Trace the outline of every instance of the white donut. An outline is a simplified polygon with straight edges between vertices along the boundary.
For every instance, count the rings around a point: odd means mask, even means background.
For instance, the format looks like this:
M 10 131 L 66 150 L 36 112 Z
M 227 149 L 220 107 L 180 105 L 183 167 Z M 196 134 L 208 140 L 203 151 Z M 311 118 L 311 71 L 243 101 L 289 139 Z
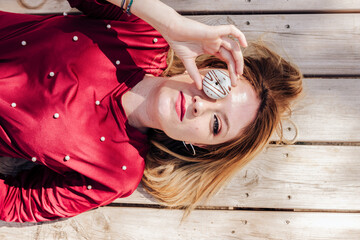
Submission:
M 218 70 L 210 70 L 205 76 L 203 82 L 203 90 L 208 97 L 214 99 L 220 99 L 225 97 L 230 93 L 231 89 L 231 82 L 230 78 L 224 71 Z

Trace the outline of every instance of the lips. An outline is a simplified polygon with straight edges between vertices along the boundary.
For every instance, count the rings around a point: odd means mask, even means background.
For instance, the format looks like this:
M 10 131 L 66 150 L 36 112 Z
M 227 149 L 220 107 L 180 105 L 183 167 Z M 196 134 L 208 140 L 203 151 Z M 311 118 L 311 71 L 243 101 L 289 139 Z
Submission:
M 180 91 L 179 95 L 176 102 L 176 106 L 175 106 L 177 114 L 181 122 L 183 120 L 186 110 L 185 103 L 186 105 L 186 101 L 183 93 Z

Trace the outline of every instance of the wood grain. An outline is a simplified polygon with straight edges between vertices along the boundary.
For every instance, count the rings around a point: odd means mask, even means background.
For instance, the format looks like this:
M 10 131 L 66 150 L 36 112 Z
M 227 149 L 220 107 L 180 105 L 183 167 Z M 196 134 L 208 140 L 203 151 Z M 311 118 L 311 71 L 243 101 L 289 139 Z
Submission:
M 249 41 L 259 40 L 261 38 L 275 47 L 275 50 L 285 57 L 298 65 L 304 74 L 311 75 L 330 75 L 334 76 L 349 75 L 360 75 L 360 57 L 360 21 L 360 14 L 291 14 L 287 15 L 217 15 L 191 16 L 192 19 L 211 25 L 228 24 L 233 24 L 243 31 Z
M 286 139 L 293 139 L 296 134 L 294 124 L 298 127 L 298 136 L 297 141 L 320 142 L 360 142 L 360 126 L 359 122 L 360 116 L 360 97 L 359 93 L 360 87 L 360 78 L 313 78 L 309 79 L 304 79 L 304 93 L 301 99 L 292 108 L 293 113 L 290 119 L 292 122 L 283 120 L 284 135 Z M 277 139 L 274 134 L 273 140 Z
M 360 162 L 359 158 L 360 154 L 360 148 L 356 146 L 307 146 L 296 145 L 292 146 L 270 147 L 248 164 L 245 168 L 238 172 L 232 180 L 212 199 L 204 206 L 227 206 L 245 208 L 269 208 L 273 209 L 277 208 L 288 209 L 318 209 L 332 211 L 360 211 Z M 135 193 L 127 198 L 117 199 L 115 203 L 145 203 L 154 204 L 158 203 L 154 200 L 139 187 Z
M 317 240 L 336 240 L 340 239 L 357 240 L 360 234 L 360 214 L 328 213 L 318 213 L 246 211 L 224 211 L 220 210 L 194 211 L 184 223 L 180 224 L 182 214 L 181 210 L 164 210 L 144 208 L 120 208 L 104 207 L 80 215 L 70 219 L 49 224 L 17 224 L 0 222 L 0 238 L 4 240 L 25 239 L 39 240 L 44 239 L 49 240 L 62 239 L 131 240 L 146 240 L 150 239 L 163 240 L 205 239 L 210 240 L 226 239 L 267 240 L 302 240 L 306 239 Z
M 276 51 L 297 64 L 305 75 L 323 76 L 304 80 L 305 95 L 293 108 L 293 114 L 289 121 L 284 121 L 285 137 L 290 140 L 296 134 L 293 122 L 299 131 L 297 141 L 320 145 L 295 145 L 278 147 L 274 146 L 269 147 L 235 175 L 233 179 L 211 201 L 201 204 L 209 209 L 217 208 L 230 210 L 195 210 L 186 222 L 179 224 L 183 211 L 151 208 L 158 203 L 153 199 L 140 187 L 129 198 L 117 199 L 111 207 L 104 207 L 81 214 L 73 218 L 47 223 L 27 223 L 23 224 L 0 222 L 0 239 L 189 239 L 309 239 L 322 240 L 341 239 L 358 240 L 360 235 L 360 149 L 359 145 L 349 146 L 344 145 L 360 142 L 360 97 L 358 93 L 360 88 L 360 1 L 356 0 L 301 0 L 225 0 L 221 1 L 207 0 L 162 0 L 167 4 L 191 18 L 210 25 L 227 24 L 234 24 L 245 33 L 249 41 L 261 38 L 272 45 Z M 0 11 L 37 14 L 70 12 L 79 13 L 64 0 L 22 0 L 24 4 L 19 1 L 0 0 Z M 127 204 L 139 204 L 146 207 L 118 207 Z M 260 211 L 247 211 L 238 209 L 248 208 Z M 278 140 L 275 134 L 271 140 Z
M 163 0 L 163 2 L 178 11 L 187 13 L 188 12 L 195 13 L 229 12 L 234 13 L 259 12 L 263 13 L 270 12 L 319 12 L 360 12 L 360 3 L 356 0 L 344 0 L 340 1 L 336 0 L 319 0 L 315 1 L 311 0 L 300 0 L 302 1 L 290 0 L 222 0 L 221 2 L 212 0 Z M 4 0 L 0 0 L 0 9 L 6 11 L 34 13 L 34 12 L 39 13 L 58 12 L 69 11 L 70 8 L 66 0 L 19 0 L 15 1 Z M 37 6 L 41 6 L 38 8 L 33 8 Z M 25 4 L 21 4 L 22 1 Z
M 233 179 L 212 199 L 207 203 L 203 203 L 202 206 L 213 207 L 264 208 L 275 209 L 279 208 L 288 209 L 310 209 L 332 211 L 360 211 L 360 163 L 359 159 L 360 153 L 360 148 L 356 146 L 309 146 L 294 145 L 290 146 L 270 146 L 235 175 Z M 130 197 L 117 199 L 113 204 L 159 204 L 140 186 Z
M 360 40 L 360 14 L 313 14 L 265 15 L 208 15 L 188 16 L 191 18 L 210 25 L 229 24 L 233 24 L 243 31 L 250 42 L 261 38 L 275 47 L 278 52 L 298 65 L 304 74 L 310 75 L 349 76 L 360 76 L 360 57 Z M 0 1 L 0 9 L 19 12 L 19 6 L 7 5 L 4 1 Z M 60 10 L 56 8 L 54 2 L 50 2 L 54 8 L 47 8 L 46 12 L 55 12 Z M 33 9 L 25 12 L 37 13 L 38 9 Z M 63 10 L 69 10 L 69 8 L 64 8 Z
M 0 9 L 1 11 L 5 11 L 19 13 L 25 13 L 38 14 L 51 13 L 74 12 L 78 12 L 78 10 L 74 9 L 71 8 L 69 4 L 66 0 L 10 0 L 12 1 L 6 0 L 0 0 Z
M 164 0 L 162 1 L 180 12 L 222 12 L 220 11 L 237 13 L 250 12 L 259 12 L 263 13 L 270 12 L 307 12 L 311 11 L 330 12 L 339 12 L 360 11 L 360 2 L 356 0 L 347 0 L 343 1 L 331 0 L 319 0 L 315 1 L 309 0 L 303 0 L 299 1 L 293 0 L 227 0 L 220 1 L 208 0 L 184 0 L 180 1 L 176 0 Z

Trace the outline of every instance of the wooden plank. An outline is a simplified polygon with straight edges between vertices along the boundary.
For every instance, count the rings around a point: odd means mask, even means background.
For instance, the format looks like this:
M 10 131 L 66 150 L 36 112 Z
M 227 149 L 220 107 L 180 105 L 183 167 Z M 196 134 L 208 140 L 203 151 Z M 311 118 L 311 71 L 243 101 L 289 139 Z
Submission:
M 222 0 L 221 2 L 212 0 L 184 0 L 180 1 L 176 0 L 164 0 L 162 1 L 180 12 L 252 12 L 262 12 L 260 13 L 269 12 L 306 12 L 310 11 L 331 12 L 349 12 L 360 11 L 360 2 L 356 0 L 335 1 L 321 0 L 314 1 L 310 0 L 303 0 L 299 1 L 293 0 L 245 0 L 241 1 L 235 0 Z
M 339 1 L 319 0 L 315 1 L 309 0 L 296 1 L 296 0 L 245 0 L 241 1 L 235 0 L 224 0 L 220 2 L 212 0 L 184 0 L 180 1 L 174 0 L 163 0 L 163 2 L 174 8 L 176 10 L 183 13 L 192 12 L 232 12 L 230 13 L 259 12 L 263 13 L 266 12 L 312 12 L 360 12 L 360 4 L 358 0 L 347 0 Z M 39 13 L 58 12 L 69 11 L 69 7 L 66 0 L 20 0 L 16 1 L 0 0 L 0 9 L 6 11 L 34 13 Z
M 191 16 L 191 18 L 210 25 L 227 24 L 234 24 L 246 34 L 248 41 L 257 40 L 261 38 L 275 46 L 277 51 L 297 64 L 304 74 L 313 75 L 360 75 L 360 57 L 360 43 L 359 39 L 360 31 L 360 14 L 291 14 L 287 15 L 221 15 Z
M 251 240 L 255 239 L 280 240 L 288 239 L 297 240 L 309 239 L 314 240 L 336 240 L 341 239 L 358 240 L 360 235 L 360 214 L 332 213 L 316 213 L 249 211 L 234 211 L 206 210 L 194 211 L 184 223 L 180 224 L 182 214 L 181 210 L 173 210 L 141 208 L 117 208 L 103 207 L 63 221 L 45 224 L 21 224 L 0 222 L 0 239 L 5 240 L 44 239 L 50 240 L 55 239 L 134 239 L 138 240 L 147 239 L 165 240 L 174 239 L 211 239 L 244 239 Z
M 233 179 L 216 196 L 203 206 L 253 208 L 274 208 L 297 209 L 308 209 L 360 211 L 360 163 L 359 159 L 360 153 L 360 146 L 309 146 L 293 145 L 291 146 L 270 146 L 235 175 Z M 128 198 L 120 198 L 113 202 L 116 204 L 158 204 L 140 185 L 137 190 Z M 5 158 L 0 158 L 1 162 Z
M 290 15 L 222 15 L 192 16 L 191 18 L 211 25 L 220 24 L 235 24 L 245 33 L 249 40 L 258 39 L 261 35 L 266 40 L 273 42 L 280 48 L 279 51 L 283 52 L 299 66 L 305 74 L 326 75 L 360 75 L 360 60 L 358 57 L 360 53 L 360 41 L 358 41 L 360 32 L 360 14 L 292 14 Z M 29 9 L 24 12 L 39 13 L 42 8 L 42 12 L 58 12 L 71 10 L 68 3 L 63 1 L 59 3 L 53 1 L 45 2 L 44 6 L 39 9 Z M 0 9 L 15 12 L 22 12 L 18 5 L 19 1 L 10 2 L 2 0 L 0 2 Z M 43 0 L 27 0 L 31 6 L 36 6 L 43 2 Z M 324 6 L 331 6 L 331 4 L 321 4 Z M 354 2 L 349 5 L 357 6 Z M 312 1 L 319 5 L 319 1 Z M 307 6 L 311 4 L 304 4 Z
M 359 93 L 360 87 L 360 78 L 339 78 L 327 79 L 316 78 L 312 79 L 304 79 L 304 96 L 293 109 L 293 115 L 290 119 L 294 122 L 284 121 L 284 136 L 288 139 L 294 139 L 296 132 L 293 123 L 297 124 L 298 130 L 298 141 L 327 142 L 360 142 L 360 126 L 359 122 L 360 114 L 360 97 Z
M 5 0 L 0 0 L 0 10 L 2 11 L 6 11 L 18 13 L 29 13 L 36 14 L 51 13 L 74 12 L 78 12 L 78 10 L 74 9 L 71 8 L 69 4 L 66 0 L 16 0 L 18 1 L 11 0 L 13 1 Z
M 360 110 L 360 95 L 357 93 L 360 88 L 360 78 L 329 78 L 325 79 L 321 78 L 312 78 L 310 79 L 304 79 L 304 95 L 292 109 L 292 114 L 290 121 L 286 120 L 283 121 L 284 137 L 289 140 L 297 138 L 297 141 L 328 142 L 360 142 L 360 126 L 359 122 Z M 270 140 L 278 140 L 277 133 Z
M 360 41 L 358 41 L 360 33 L 360 14 L 292 14 L 288 15 L 219 15 L 191 16 L 191 18 L 210 25 L 223 24 L 234 24 L 245 33 L 249 41 L 259 39 L 260 37 L 276 46 L 276 50 L 298 65 L 304 74 L 311 75 L 353 76 L 354 75 L 360 75 L 360 57 Z
M 290 146 L 270 146 L 236 174 L 232 180 L 212 199 L 202 206 L 215 207 L 263 208 L 276 209 L 310 209 L 338 211 L 360 211 L 360 163 L 359 159 L 360 151 L 360 146 L 319 146 L 294 145 Z M 137 190 L 128 198 L 120 198 L 113 202 L 116 204 L 159 204 L 139 186 Z
M 243 169 L 212 199 L 204 206 L 228 206 L 244 208 L 302 209 L 343 210 L 360 211 L 360 199 L 360 147 L 356 146 L 296 146 L 270 147 L 253 160 Z M 130 197 L 116 200 L 115 203 L 137 203 L 141 204 L 148 203 L 158 203 L 140 188 Z

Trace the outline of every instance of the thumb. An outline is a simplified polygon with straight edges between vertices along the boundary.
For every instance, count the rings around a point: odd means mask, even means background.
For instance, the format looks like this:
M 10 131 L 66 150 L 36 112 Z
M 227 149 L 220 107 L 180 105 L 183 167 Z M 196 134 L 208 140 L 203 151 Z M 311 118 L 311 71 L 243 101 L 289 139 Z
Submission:
M 196 87 L 200 90 L 202 89 L 202 80 L 201 76 L 197 67 L 194 59 L 184 59 L 182 60 L 186 69 L 190 76 L 193 80 L 195 83 Z

